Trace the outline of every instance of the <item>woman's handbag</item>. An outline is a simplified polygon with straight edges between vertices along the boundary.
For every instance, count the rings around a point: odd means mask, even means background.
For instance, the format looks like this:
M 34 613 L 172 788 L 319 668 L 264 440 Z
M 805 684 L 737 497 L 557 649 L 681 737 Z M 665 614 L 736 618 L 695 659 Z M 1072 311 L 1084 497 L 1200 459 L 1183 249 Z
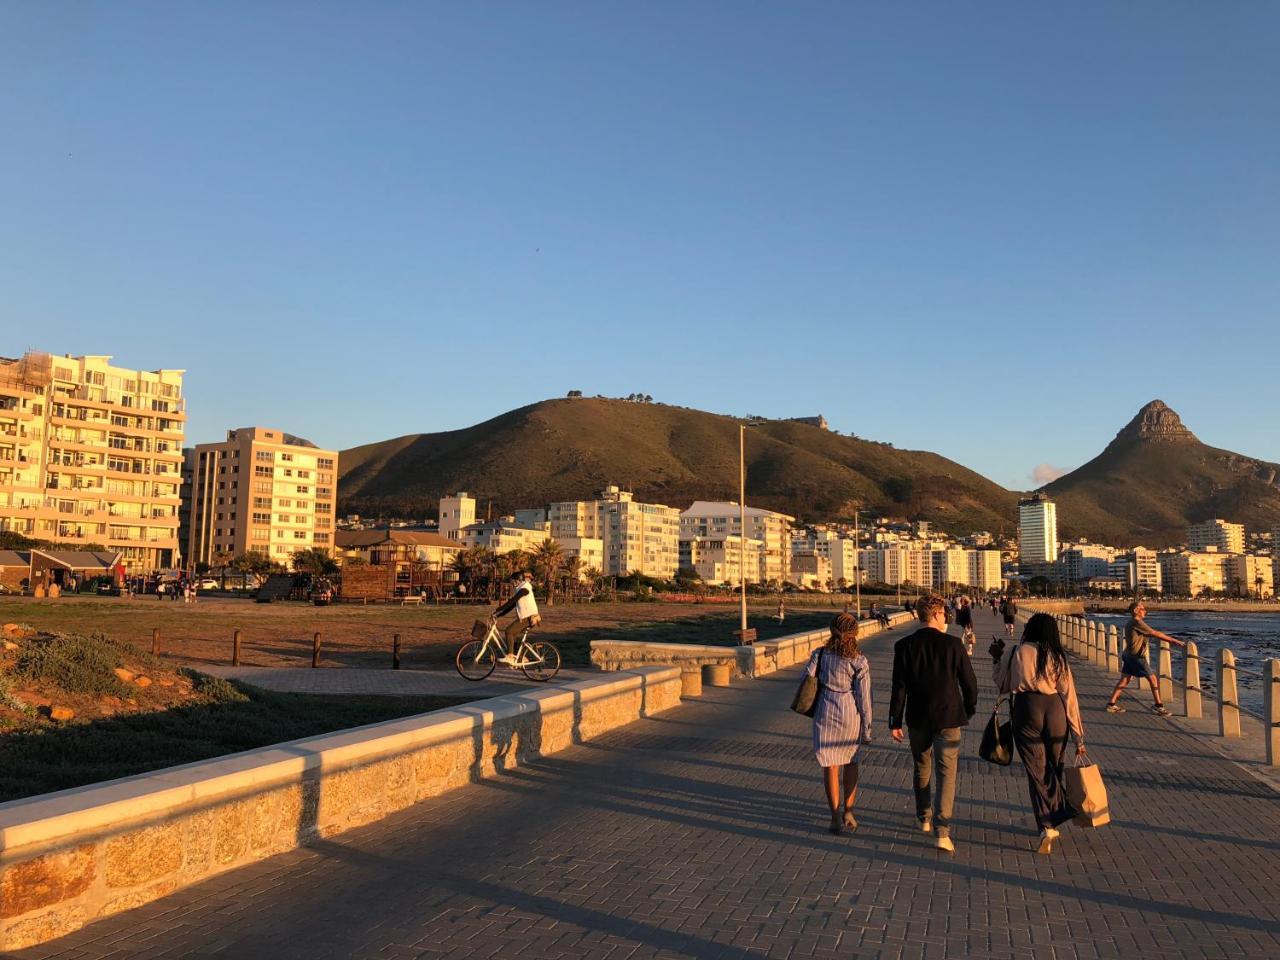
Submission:
M 1012 727 L 1011 720 L 1000 723 L 1000 705 L 1009 695 L 1002 694 L 997 699 L 994 709 L 983 734 L 979 749 L 979 756 L 986 761 L 1002 766 L 1009 766 L 1012 760 Z
M 812 676 L 807 674 L 802 680 L 791 705 L 792 710 L 807 717 L 813 717 L 816 710 L 818 695 L 821 685 L 817 675 L 821 672 L 822 654 L 820 650 L 817 668 Z
M 1078 812 L 1073 821 L 1078 825 L 1089 827 L 1099 827 L 1108 824 L 1111 818 L 1106 790 L 1103 783 L 1099 767 L 1086 758 L 1078 756 L 1073 764 L 1066 767 L 1064 771 L 1065 792 L 1069 805 Z

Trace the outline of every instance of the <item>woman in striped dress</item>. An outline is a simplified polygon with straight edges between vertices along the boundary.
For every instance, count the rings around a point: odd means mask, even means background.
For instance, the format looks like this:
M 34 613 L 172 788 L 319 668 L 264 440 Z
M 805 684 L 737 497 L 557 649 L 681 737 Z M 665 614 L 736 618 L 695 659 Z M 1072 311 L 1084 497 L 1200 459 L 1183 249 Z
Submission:
M 852 830 L 858 827 L 853 811 L 858 781 L 858 765 L 856 757 L 859 745 L 871 741 L 872 709 L 870 666 L 858 647 L 858 621 L 852 614 L 842 613 L 832 623 L 830 641 L 812 655 L 807 666 L 808 675 L 817 677 L 820 689 L 813 717 L 813 743 L 816 760 L 823 769 L 826 794 L 831 813 L 831 832 L 839 835 L 845 826 Z

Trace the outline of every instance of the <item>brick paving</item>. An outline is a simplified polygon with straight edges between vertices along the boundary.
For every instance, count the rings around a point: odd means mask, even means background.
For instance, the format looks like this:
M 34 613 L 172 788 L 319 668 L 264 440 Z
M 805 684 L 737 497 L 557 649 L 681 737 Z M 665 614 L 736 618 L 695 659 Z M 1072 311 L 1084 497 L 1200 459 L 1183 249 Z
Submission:
M 983 700 L 963 747 L 953 856 L 937 853 L 913 827 L 909 752 L 889 740 L 885 729 L 891 642 L 900 632 L 869 641 L 877 708 L 876 743 L 865 750 L 857 834 L 831 837 L 805 721 L 786 710 L 799 670 L 725 689 L 707 688 L 704 698 L 516 771 L 416 806 L 387 820 L 209 881 L 49 944 L 12 954 L 16 958 L 308 958 L 720 958 L 1006 958 L 1267 957 L 1280 957 L 1280 915 L 1274 887 L 1280 872 L 1280 806 L 1276 792 L 1172 722 L 1138 711 L 1111 717 L 1100 710 L 1111 683 L 1092 666 L 1077 666 L 1092 755 L 1105 772 L 1115 820 L 1098 831 L 1068 828 L 1051 858 L 1035 856 L 1025 781 L 1019 764 L 1003 771 L 976 760 L 977 739 L 992 697 L 986 658 L 978 651 Z

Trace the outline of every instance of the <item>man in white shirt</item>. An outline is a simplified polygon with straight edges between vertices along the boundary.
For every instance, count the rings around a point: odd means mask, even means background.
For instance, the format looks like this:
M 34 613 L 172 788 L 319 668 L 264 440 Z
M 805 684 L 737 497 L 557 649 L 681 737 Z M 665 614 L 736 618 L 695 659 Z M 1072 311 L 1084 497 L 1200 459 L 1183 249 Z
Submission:
M 494 612 L 492 619 L 495 621 L 514 609 L 517 615 L 504 629 L 504 636 L 508 653 L 499 662 L 513 666 L 518 665 L 516 645 L 524 633 L 540 623 L 540 617 L 533 589 L 532 581 L 528 572 L 522 571 L 513 575 L 512 579 L 515 583 L 515 589 L 512 596 Z

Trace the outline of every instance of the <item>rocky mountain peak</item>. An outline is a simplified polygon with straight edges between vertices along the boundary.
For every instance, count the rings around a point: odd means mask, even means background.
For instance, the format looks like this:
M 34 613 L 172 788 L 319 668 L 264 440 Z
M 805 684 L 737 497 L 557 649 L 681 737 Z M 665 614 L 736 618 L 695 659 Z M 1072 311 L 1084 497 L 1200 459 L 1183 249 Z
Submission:
M 1185 427 L 1177 413 L 1160 400 L 1156 399 L 1143 406 L 1137 414 L 1116 436 L 1116 441 L 1193 442 L 1198 439 Z

